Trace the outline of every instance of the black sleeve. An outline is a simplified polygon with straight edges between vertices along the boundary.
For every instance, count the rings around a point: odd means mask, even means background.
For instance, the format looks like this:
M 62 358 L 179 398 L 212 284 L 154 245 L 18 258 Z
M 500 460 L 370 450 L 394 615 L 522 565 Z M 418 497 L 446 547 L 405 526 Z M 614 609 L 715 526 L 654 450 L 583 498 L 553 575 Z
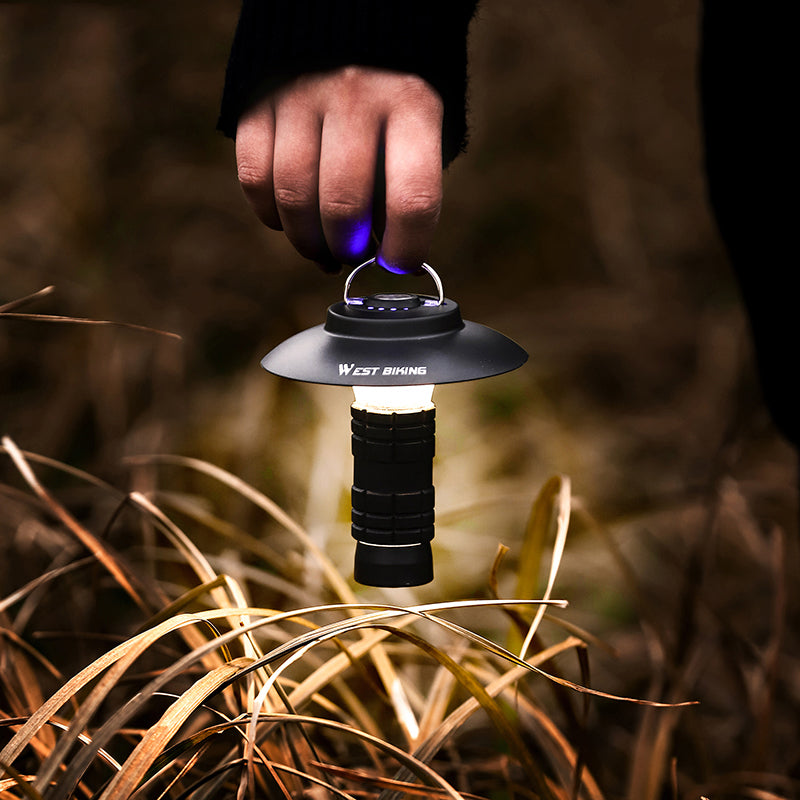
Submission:
M 218 126 L 225 135 L 234 138 L 239 118 L 250 105 L 266 93 L 301 74 L 356 64 L 413 73 L 422 77 L 438 91 L 444 101 L 443 158 L 446 165 L 464 148 L 466 136 L 467 34 L 478 0 L 243 0 L 241 11 L 227 68 Z
M 700 79 L 706 171 L 711 208 L 738 280 L 751 327 L 764 396 L 778 429 L 795 445 L 800 445 L 800 382 L 796 381 L 798 340 L 797 290 L 792 287 L 797 251 L 793 176 L 797 149 L 797 124 L 793 120 L 794 52 L 778 45 L 776 20 L 725 0 L 703 0 Z

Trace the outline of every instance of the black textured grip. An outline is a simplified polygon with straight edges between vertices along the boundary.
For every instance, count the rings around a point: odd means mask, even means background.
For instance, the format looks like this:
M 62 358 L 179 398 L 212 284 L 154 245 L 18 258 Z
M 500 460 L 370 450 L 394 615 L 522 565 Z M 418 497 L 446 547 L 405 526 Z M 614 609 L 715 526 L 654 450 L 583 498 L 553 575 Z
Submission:
M 354 482 L 352 490 L 353 521 L 353 537 L 362 542 L 384 545 L 406 544 L 429 541 L 433 538 L 434 510 L 434 493 L 432 473 L 432 462 L 435 450 L 435 409 L 406 413 L 381 414 L 352 408 L 352 448 L 354 459 Z
M 434 494 L 432 465 L 435 449 L 435 409 L 416 412 L 381 414 L 353 407 L 352 412 L 352 450 L 354 458 L 354 481 L 352 489 L 352 535 L 359 543 L 356 553 L 355 578 L 362 583 L 383 586 L 417 585 L 432 580 L 432 561 L 429 544 L 434 535 Z

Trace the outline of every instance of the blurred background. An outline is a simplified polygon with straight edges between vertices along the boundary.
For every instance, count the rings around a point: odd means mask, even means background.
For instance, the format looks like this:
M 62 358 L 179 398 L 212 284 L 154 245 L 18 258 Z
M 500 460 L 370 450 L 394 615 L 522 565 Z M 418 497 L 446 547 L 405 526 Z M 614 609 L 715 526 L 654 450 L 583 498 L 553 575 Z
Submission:
M 800 776 L 800 651 L 797 640 L 797 458 L 773 429 L 761 399 L 740 300 L 705 201 L 696 80 L 698 8 L 694 0 L 561 0 L 485 0 L 471 32 L 470 146 L 446 174 L 444 211 L 431 260 L 466 317 L 500 329 L 529 350 L 530 362 L 515 374 L 437 390 L 437 580 L 417 596 L 438 599 L 482 594 L 499 541 L 511 547 L 501 587 L 514 592 L 513 569 L 532 501 L 549 475 L 569 475 L 574 495 L 572 530 L 555 596 L 570 599 L 569 619 L 611 642 L 618 656 L 596 655 L 595 685 L 612 692 L 704 701 L 700 709 L 674 716 L 650 746 L 670 748 L 685 791 L 734 790 L 741 774 L 774 776 L 758 784 L 790 797 Z M 289 385 L 261 371 L 259 357 L 290 334 L 322 321 L 326 306 L 340 297 L 343 279 L 324 276 L 254 218 L 237 187 L 232 144 L 214 131 L 227 51 L 239 9 L 236 0 L 186 3 L 0 3 L 0 305 L 54 284 L 56 291 L 22 311 L 126 322 L 181 334 L 181 342 L 143 331 L 0 318 L 0 431 L 23 448 L 84 469 L 123 489 L 160 486 L 203 494 L 219 516 L 268 539 L 276 533 L 244 503 L 165 466 L 154 473 L 131 470 L 127 456 L 179 452 L 223 466 L 273 497 L 348 569 L 349 418 L 347 390 Z M 594 719 L 610 781 L 634 786 L 636 748 L 654 722 L 639 710 L 601 702 Z M 20 553 L 20 500 L 8 490 L 0 495 L 5 508 L 2 551 Z M 0 594 L 12 592 L 22 579 L 18 568 L 0 568 Z M 5 484 L 21 485 L 7 459 L 0 453 Z

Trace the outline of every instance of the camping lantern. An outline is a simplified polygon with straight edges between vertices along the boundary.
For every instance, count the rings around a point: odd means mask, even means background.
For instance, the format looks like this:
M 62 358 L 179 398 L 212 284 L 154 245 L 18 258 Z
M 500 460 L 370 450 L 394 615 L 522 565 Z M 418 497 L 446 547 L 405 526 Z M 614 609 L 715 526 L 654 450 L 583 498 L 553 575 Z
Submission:
M 509 338 L 483 325 L 462 320 L 458 304 L 444 296 L 441 279 L 427 263 L 422 266 L 436 284 L 437 296 L 402 293 L 378 293 L 363 297 L 349 296 L 355 274 L 374 262 L 372 258 L 355 269 L 346 280 L 343 300 L 329 306 L 325 323 L 294 335 L 267 354 L 260 363 L 269 373 L 299 381 L 354 387 L 355 399 L 351 407 L 354 472 L 352 491 L 352 535 L 356 540 L 354 578 L 363 585 L 389 587 L 422 585 L 433 580 L 433 562 L 430 542 L 434 535 L 434 494 L 432 467 L 435 445 L 435 410 L 431 395 L 435 384 L 475 380 L 515 370 L 527 360 L 527 353 Z

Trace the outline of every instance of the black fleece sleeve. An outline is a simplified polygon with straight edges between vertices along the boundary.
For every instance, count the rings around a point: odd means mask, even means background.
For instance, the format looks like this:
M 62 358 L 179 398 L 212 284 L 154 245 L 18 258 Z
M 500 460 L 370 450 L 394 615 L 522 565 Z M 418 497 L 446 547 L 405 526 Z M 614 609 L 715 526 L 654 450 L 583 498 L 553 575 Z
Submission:
M 751 328 L 764 397 L 777 426 L 792 444 L 800 448 L 800 385 L 796 378 L 798 335 L 797 292 L 789 288 L 796 242 L 795 202 L 788 201 L 779 188 L 793 192 L 790 165 L 796 161 L 796 123 L 791 122 L 793 104 L 784 101 L 794 93 L 793 63 L 797 57 L 790 51 L 774 45 L 774 20 L 749 13 L 747 8 L 720 0 L 704 0 L 701 33 L 700 80 L 706 172 L 711 207 L 741 289 Z M 743 58 L 741 48 L 743 41 L 758 58 Z
M 371 66 L 417 74 L 433 86 L 442 97 L 444 105 L 443 140 L 443 160 L 446 165 L 464 148 L 466 138 L 467 34 L 478 0 L 243 0 L 241 11 L 227 68 L 218 127 L 225 135 L 234 138 L 239 118 L 261 96 L 300 75 L 350 65 Z

